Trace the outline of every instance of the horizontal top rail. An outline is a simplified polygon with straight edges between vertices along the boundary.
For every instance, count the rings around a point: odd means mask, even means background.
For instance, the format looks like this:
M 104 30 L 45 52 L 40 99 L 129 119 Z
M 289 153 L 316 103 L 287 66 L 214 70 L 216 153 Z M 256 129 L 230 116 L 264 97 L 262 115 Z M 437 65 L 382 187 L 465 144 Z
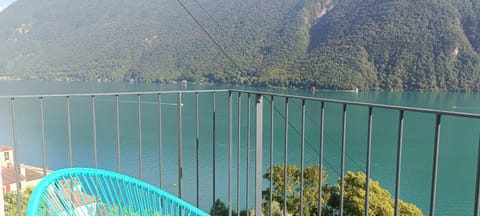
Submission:
M 280 94 L 274 93 L 253 91 L 235 90 L 230 90 L 228 91 L 237 92 L 255 94 L 260 94 L 270 96 L 285 97 L 297 99 L 302 99 L 315 101 L 333 103 L 351 105 L 362 106 L 367 107 L 388 109 L 410 111 L 437 114 L 454 116 L 480 119 L 480 114 L 469 113 L 448 111 L 431 109 L 410 107 L 393 105 L 380 104 L 361 102 L 350 101 L 313 97 L 294 95 Z
M 247 93 L 254 94 L 258 94 L 270 96 L 285 97 L 297 99 L 304 99 L 313 101 L 333 103 L 368 107 L 377 108 L 409 111 L 453 116 L 480 119 L 480 114 L 460 112 L 422 108 L 410 107 L 394 105 L 378 104 L 372 103 L 351 101 L 314 97 L 295 95 L 282 94 L 266 92 L 231 89 L 219 89 L 217 90 L 179 90 L 157 91 L 122 92 L 100 93 L 84 93 L 62 94 L 29 95 L 20 95 L 0 96 L 0 99 L 40 98 L 53 97 L 84 97 L 107 96 L 136 95 L 163 94 L 188 93 L 196 93 L 229 92 Z
M 0 96 L 0 99 L 4 99 L 27 98 L 34 98 L 57 97 L 80 97 L 103 96 L 109 96 L 134 95 L 138 95 L 161 94 L 173 94 L 181 92 L 182 93 L 203 93 L 222 92 L 226 92 L 230 91 L 225 89 L 221 89 L 219 90 L 179 90 L 157 91 L 151 91 L 129 92 L 115 92 L 109 93 L 111 92 L 103 93 L 77 93 L 67 94 L 69 93 L 61 94 L 56 94 L 34 95 L 16 95 L 4 96 Z

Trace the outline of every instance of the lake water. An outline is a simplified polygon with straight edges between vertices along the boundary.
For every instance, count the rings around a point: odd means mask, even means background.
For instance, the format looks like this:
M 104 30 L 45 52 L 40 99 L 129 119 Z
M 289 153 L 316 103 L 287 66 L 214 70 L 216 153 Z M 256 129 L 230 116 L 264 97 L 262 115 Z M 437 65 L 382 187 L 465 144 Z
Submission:
M 436 215 L 471 215 L 473 211 L 477 156 L 479 141 L 480 121 L 446 116 L 442 120 Z M 430 195 L 435 115 L 406 112 L 405 117 L 403 155 L 400 198 L 422 208 L 424 215 L 428 213 Z M 347 92 L 320 91 L 314 95 L 306 90 L 259 89 L 263 91 L 384 104 L 420 107 L 463 112 L 480 113 L 480 93 L 426 93 L 408 92 L 400 93 L 378 92 L 362 92 L 358 94 Z M 192 86 L 124 83 L 120 82 L 102 83 L 86 82 L 22 81 L 0 81 L 0 95 L 33 95 L 44 94 L 120 92 L 195 89 L 225 89 L 229 86 Z M 372 152 L 372 177 L 394 195 L 398 111 L 374 109 Z M 51 170 L 69 166 L 67 139 L 65 98 L 48 98 L 44 100 L 47 155 L 47 165 Z M 16 107 L 19 162 L 40 166 L 41 139 L 40 120 L 38 100 L 16 99 Z M 93 139 L 90 97 L 71 98 L 72 125 L 73 166 L 93 167 Z M 143 180 L 159 186 L 158 122 L 156 96 L 143 96 L 142 101 L 142 128 Z M 176 95 L 162 95 L 163 163 L 162 188 L 176 194 L 177 161 Z M 138 177 L 138 152 L 137 105 L 135 96 L 124 96 L 120 98 L 121 162 L 121 172 Z M 115 97 L 96 97 L 98 167 L 116 170 Z M 212 130 L 211 95 L 200 95 L 200 180 L 200 206 L 207 211 L 211 205 L 212 193 L 211 186 Z M 350 106 L 348 110 L 347 131 L 346 170 L 361 171 L 365 169 L 366 152 L 367 108 Z M 186 94 L 183 98 L 183 130 L 184 172 L 183 195 L 186 200 L 195 203 L 195 181 L 194 162 L 189 160 L 195 156 L 194 96 Z M 325 124 L 325 163 L 329 176 L 328 183 L 333 184 L 337 181 L 340 164 L 341 120 L 341 105 L 327 104 Z M 217 197 L 226 201 L 228 136 L 227 124 L 228 112 L 226 95 L 220 92 L 217 96 Z M 308 102 L 306 110 L 306 164 L 318 163 L 318 147 L 319 103 Z M 290 106 L 289 163 L 299 163 L 300 127 L 300 101 L 292 100 Z M 274 164 L 283 163 L 284 123 L 282 98 L 276 102 L 274 148 L 275 153 Z M 0 144 L 13 145 L 9 99 L 0 99 Z M 241 119 L 241 159 L 245 162 L 246 148 L 246 119 Z M 241 205 L 245 207 L 245 166 L 242 162 Z M 270 142 L 268 136 L 269 127 L 266 123 L 264 130 L 266 145 Z M 268 160 L 268 145 L 264 151 L 265 167 Z M 235 125 L 233 141 L 236 150 L 237 138 Z M 269 104 L 267 100 L 264 114 L 267 120 Z M 246 117 L 246 110 L 242 109 L 242 116 Z M 246 98 L 242 96 L 242 103 L 246 104 Z M 233 195 L 234 208 L 236 202 Z

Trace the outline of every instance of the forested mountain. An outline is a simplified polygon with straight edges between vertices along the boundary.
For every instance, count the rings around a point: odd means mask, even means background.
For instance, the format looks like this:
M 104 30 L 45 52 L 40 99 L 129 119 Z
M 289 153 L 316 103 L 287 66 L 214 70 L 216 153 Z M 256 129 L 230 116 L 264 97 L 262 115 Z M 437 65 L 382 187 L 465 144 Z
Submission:
M 32 78 L 55 78 L 67 76 L 82 79 L 127 79 L 131 78 L 146 81 L 165 81 L 183 79 L 238 83 L 241 78 L 259 75 L 277 62 L 284 62 L 306 52 L 308 29 L 299 34 L 300 28 L 304 28 L 311 21 L 303 19 L 306 9 L 319 10 L 318 2 L 307 0 L 268 0 L 264 1 L 250 0 L 181 0 L 190 11 L 237 63 L 241 67 L 242 73 L 237 70 L 186 12 L 176 0 L 84 0 L 80 1 L 64 0 L 19 0 L 0 14 L 0 74 L 26 76 Z M 306 44 L 299 47 L 299 43 Z
M 346 0 L 340 2 L 320 21 L 312 27 L 308 58 L 299 66 L 306 72 L 306 76 L 325 86 L 335 88 L 349 88 L 354 87 L 379 89 L 440 90 L 461 91 L 478 90 L 480 85 L 480 61 L 478 53 L 480 49 L 480 13 L 479 0 L 421 0 L 417 1 L 401 0 L 388 1 L 376 0 Z
M 64 0 L 18 0 L 0 14 L 0 76 L 11 76 L 38 79 L 77 79 L 134 80 L 152 82 L 165 82 L 185 79 L 191 81 L 257 85 L 262 86 L 299 87 L 316 86 L 320 88 L 346 89 L 435 90 L 467 91 L 480 89 L 480 5 L 477 0 L 300 0 L 181 0 L 190 12 L 237 64 L 239 69 L 232 63 L 176 0 L 84 0 L 80 1 Z

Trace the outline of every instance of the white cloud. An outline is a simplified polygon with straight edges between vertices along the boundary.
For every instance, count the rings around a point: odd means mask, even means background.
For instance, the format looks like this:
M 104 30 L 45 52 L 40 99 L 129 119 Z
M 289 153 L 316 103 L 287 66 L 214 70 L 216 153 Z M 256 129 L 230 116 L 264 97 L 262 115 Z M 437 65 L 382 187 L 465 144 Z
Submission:
M 3 9 L 0 5 L 0 13 Z

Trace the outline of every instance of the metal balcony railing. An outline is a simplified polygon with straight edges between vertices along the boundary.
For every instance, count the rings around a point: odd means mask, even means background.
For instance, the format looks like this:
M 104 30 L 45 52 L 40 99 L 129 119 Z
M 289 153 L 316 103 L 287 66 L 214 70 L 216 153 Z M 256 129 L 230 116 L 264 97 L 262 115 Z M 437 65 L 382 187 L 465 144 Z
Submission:
M 372 167 L 372 140 L 387 130 L 390 137 L 395 138 L 395 162 L 387 167 L 395 172 L 393 188 L 395 204 L 395 215 L 399 215 L 399 206 L 403 159 L 406 118 L 407 114 L 415 125 L 415 118 L 427 118 L 431 123 L 432 135 L 426 135 L 430 151 L 419 153 L 432 158 L 431 168 L 425 171 L 430 174 L 428 207 L 422 210 L 430 215 L 435 215 L 439 187 L 438 183 L 439 161 L 443 158 L 439 154 L 442 144 L 450 142 L 455 134 L 441 135 L 443 120 L 464 119 L 480 126 L 480 115 L 436 110 L 384 105 L 250 91 L 228 90 L 200 90 L 195 91 L 178 91 L 78 94 L 12 96 L 0 98 L 0 109 L 3 113 L 3 130 L 11 134 L 11 145 L 14 149 L 14 164 L 26 163 L 42 167 L 44 176 L 48 169 L 82 166 L 108 169 L 128 174 L 168 190 L 180 197 L 208 211 L 218 198 L 225 199 L 230 215 L 234 209 L 255 209 L 256 215 L 262 215 L 262 191 L 272 187 L 272 179 L 263 180 L 264 171 L 278 163 L 299 165 L 302 171 L 300 185 L 302 198 L 304 184 L 303 171 L 307 163 L 318 163 L 332 173 L 337 173 L 340 180 L 340 206 L 338 214 L 343 216 L 344 202 L 344 176 L 348 167 L 347 162 L 357 163 L 366 174 L 365 215 L 368 215 L 369 189 Z M 480 153 L 475 153 L 475 169 L 476 175 L 471 189 L 475 201 L 471 207 L 473 215 L 479 215 L 479 174 L 480 162 L 476 159 Z M 351 135 L 354 142 L 365 146 L 363 150 L 356 144 L 352 154 L 361 155 L 362 162 L 349 156 L 347 141 Z M 474 131 L 466 138 L 476 146 L 480 144 L 478 126 L 474 126 Z M 392 119 L 389 124 L 374 128 L 377 114 Z M 322 194 L 322 168 L 319 172 L 319 207 Z M 327 151 L 325 145 L 338 146 L 340 151 Z M 16 186 L 20 188 L 21 177 L 16 171 Z M 281 205 L 286 216 L 286 192 Z M 303 199 L 300 199 L 299 215 L 303 215 Z M 351 117 L 356 125 L 346 124 Z M 289 150 L 293 148 L 300 151 L 293 153 Z M 17 199 L 20 200 L 21 193 L 17 191 Z M 321 215 L 322 207 L 316 214 Z M 23 208 L 18 201 L 18 209 Z M 340 164 L 333 163 L 336 158 Z

